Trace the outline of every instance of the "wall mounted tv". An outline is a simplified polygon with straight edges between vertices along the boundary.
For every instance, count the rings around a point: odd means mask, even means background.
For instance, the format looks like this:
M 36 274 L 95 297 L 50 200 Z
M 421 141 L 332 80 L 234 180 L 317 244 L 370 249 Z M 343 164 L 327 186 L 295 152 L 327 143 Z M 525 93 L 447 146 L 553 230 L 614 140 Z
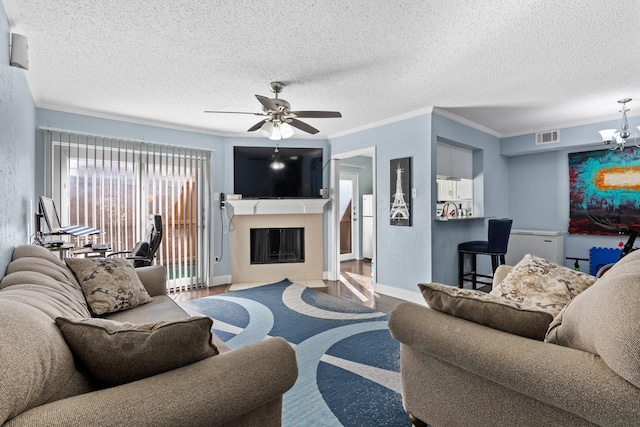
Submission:
M 237 146 L 234 149 L 234 193 L 242 195 L 244 199 L 257 198 L 319 198 L 322 186 L 323 148 L 296 148 L 278 147 L 276 152 L 275 147 L 259 147 Z

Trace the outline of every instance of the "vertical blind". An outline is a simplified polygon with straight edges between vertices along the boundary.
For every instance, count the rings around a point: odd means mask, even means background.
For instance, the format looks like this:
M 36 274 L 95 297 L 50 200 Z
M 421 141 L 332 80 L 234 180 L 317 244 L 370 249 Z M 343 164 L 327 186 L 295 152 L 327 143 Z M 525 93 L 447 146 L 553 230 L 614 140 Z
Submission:
M 211 238 L 210 183 L 211 151 L 123 139 L 45 129 L 46 169 L 51 171 L 51 189 L 53 198 L 58 203 L 62 225 L 85 225 L 102 230 L 102 234 L 91 236 L 89 241 L 80 241 L 75 244 L 100 243 L 110 244 L 113 252 L 131 250 L 136 243 L 143 239 L 150 214 L 161 214 L 163 222 L 163 238 L 154 263 L 166 266 L 168 290 L 173 291 L 208 286 L 212 275 L 210 243 Z

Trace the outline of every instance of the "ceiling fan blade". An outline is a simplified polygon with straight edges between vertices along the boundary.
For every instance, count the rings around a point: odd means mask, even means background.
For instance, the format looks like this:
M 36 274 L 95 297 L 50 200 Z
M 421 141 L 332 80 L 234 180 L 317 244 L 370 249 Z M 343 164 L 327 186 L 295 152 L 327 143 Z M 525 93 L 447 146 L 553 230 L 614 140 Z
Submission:
M 259 102 L 268 110 L 277 111 L 278 109 L 277 105 L 269 98 L 264 96 L 259 95 L 255 95 Z
M 296 111 L 290 112 L 298 117 L 307 118 L 338 118 L 342 117 L 341 112 L 325 111 Z
M 206 113 L 216 113 L 235 114 L 242 114 L 253 115 L 264 116 L 267 114 L 263 113 L 241 112 L 227 111 L 220 111 L 208 110 L 203 111 Z
M 292 126 L 311 134 L 315 134 L 319 132 L 319 130 L 309 125 L 308 124 L 296 119 L 289 119 L 285 121 L 290 124 Z
M 265 121 L 266 120 L 263 120 L 257 123 L 247 130 L 247 132 L 250 132 L 255 131 L 259 129 L 264 125 Z

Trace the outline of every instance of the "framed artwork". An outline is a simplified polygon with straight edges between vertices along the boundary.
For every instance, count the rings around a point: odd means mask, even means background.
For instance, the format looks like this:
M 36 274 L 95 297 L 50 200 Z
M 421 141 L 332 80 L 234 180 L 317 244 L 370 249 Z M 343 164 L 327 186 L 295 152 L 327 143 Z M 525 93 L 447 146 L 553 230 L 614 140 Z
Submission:
M 609 230 L 594 223 L 588 218 L 587 214 L 607 218 L 611 223 L 628 227 L 640 226 L 640 148 L 629 147 L 623 150 L 602 150 L 573 153 L 568 154 L 570 190 L 570 214 L 569 233 L 584 234 L 617 235 L 617 231 Z
M 390 160 L 390 225 L 401 226 L 412 226 L 412 210 L 410 194 L 411 192 L 411 157 L 395 159 Z

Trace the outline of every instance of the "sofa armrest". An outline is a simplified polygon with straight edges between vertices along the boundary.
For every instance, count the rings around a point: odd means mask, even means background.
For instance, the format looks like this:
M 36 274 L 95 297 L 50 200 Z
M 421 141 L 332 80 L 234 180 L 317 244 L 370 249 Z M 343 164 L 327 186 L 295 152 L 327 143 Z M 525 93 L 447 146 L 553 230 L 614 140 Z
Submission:
M 487 380 L 534 399 L 578 415 L 599 425 L 632 425 L 640 418 L 640 390 L 629 383 L 609 369 L 600 357 L 586 352 L 534 340 L 503 332 L 411 303 L 401 303 L 392 311 L 389 321 L 389 327 L 393 337 L 401 343 Z M 428 378 L 428 371 L 423 374 Z
M 513 268 L 513 266 L 505 265 L 500 265 L 496 270 L 493 276 L 492 286 L 494 287 L 497 285 L 502 282 L 507 275 Z
M 230 422 L 245 414 L 275 402 L 281 404 L 282 394 L 294 385 L 298 373 L 295 351 L 283 338 L 271 338 L 249 346 L 208 358 L 181 368 L 127 384 L 80 395 L 39 406 L 23 413 L 9 421 L 5 426 L 66 426 L 70 425 L 153 426 L 216 426 Z
M 167 294 L 166 285 L 166 270 L 164 266 L 160 265 L 152 265 L 154 266 L 137 267 L 135 270 L 139 278 L 150 296 L 165 295 Z

